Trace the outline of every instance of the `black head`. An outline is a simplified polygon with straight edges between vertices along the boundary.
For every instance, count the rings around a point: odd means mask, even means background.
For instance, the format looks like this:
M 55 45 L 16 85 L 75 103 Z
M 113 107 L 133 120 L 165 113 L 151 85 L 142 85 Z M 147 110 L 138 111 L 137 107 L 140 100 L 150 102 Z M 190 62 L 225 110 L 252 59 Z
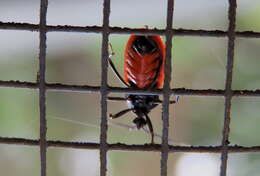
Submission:
M 157 95 L 128 95 L 127 97 L 127 101 L 129 108 L 133 109 L 133 112 L 139 117 L 144 117 L 146 113 L 147 114 L 154 108 L 159 104 L 155 103 L 155 102 L 159 100 L 159 96 Z

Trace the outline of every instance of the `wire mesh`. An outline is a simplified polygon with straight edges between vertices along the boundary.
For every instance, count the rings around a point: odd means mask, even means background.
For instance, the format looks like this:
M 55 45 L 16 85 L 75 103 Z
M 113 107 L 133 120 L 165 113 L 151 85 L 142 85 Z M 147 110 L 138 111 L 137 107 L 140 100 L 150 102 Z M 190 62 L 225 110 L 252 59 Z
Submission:
M 28 88 L 29 89 L 39 89 L 40 123 L 40 140 L 33 140 L 21 138 L 16 138 L 0 137 L 0 143 L 8 144 L 36 146 L 40 146 L 41 166 L 41 175 L 46 176 L 46 155 L 47 147 L 56 147 L 80 149 L 87 149 L 100 150 L 100 175 L 103 176 L 107 175 L 107 150 L 138 151 L 146 151 L 161 152 L 161 176 L 167 176 L 167 162 L 169 152 L 192 152 L 221 153 L 221 163 L 220 176 L 226 176 L 228 153 L 253 152 L 260 152 L 260 146 L 247 147 L 235 145 L 233 146 L 229 145 L 229 134 L 231 102 L 232 97 L 237 96 L 260 96 L 260 90 L 232 90 L 232 74 L 234 55 L 235 37 L 250 38 L 260 38 L 260 33 L 252 31 L 243 31 L 241 32 L 235 31 L 236 18 L 236 0 L 229 0 L 229 9 L 228 13 L 229 21 L 229 26 L 228 31 L 212 30 L 203 30 L 175 29 L 172 27 L 174 11 L 174 0 L 168 0 L 167 19 L 167 25 L 165 29 L 138 29 L 114 27 L 109 27 L 110 4 L 110 0 L 104 0 L 103 9 L 103 26 L 88 26 L 84 27 L 78 26 L 52 26 L 46 24 L 46 20 L 48 0 L 41 0 L 40 15 L 40 24 L 17 23 L 9 22 L 0 22 L 0 29 L 5 30 L 26 30 L 39 32 L 40 43 L 39 52 L 39 81 L 35 83 L 33 82 L 9 81 L 0 81 L 0 87 Z M 166 48 L 165 83 L 163 90 L 139 90 L 131 88 L 109 87 L 107 84 L 107 70 L 108 44 L 109 34 L 141 34 L 162 35 L 166 35 Z M 46 67 L 45 63 L 46 55 L 46 36 L 47 32 L 71 32 L 98 33 L 102 33 L 102 63 L 101 61 L 102 73 L 101 86 L 54 84 L 45 83 L 45 73 Z M 228 51 L 226 73 L 226 85 L 224 90 L 209 89 L 205 90 L 200 90 L 179 88 L 173 89 L 170 88 L 171 74 L 171 62 L 172 58 L 171 54 L 172 44 L 172 36 L 190 36 L 213 37 L 228 37 Z M 163 119 L 162 144 L 140 145 L 112 144 L 107 144 L 107 102 L 109 93 L 121 93 L 150 94 L 163 95 L 163 102 L 162 115 Z M 221 96 L 225 97 L 225 109 L 223 131 L 222 140 L 222 144 L 218 146 L 173 146 L 168 144 L 169 122 L 169 109 L 170 97 L 173 93 L 174 95 L 197 96 Z M 47 129 L 46 122 L 46 102 L 45 97 L 46 91 L 68 91 L 83 92 L 87 93 L 92 92 L 101 94 L 100 107 L 101 105 L 101 124 L 100 143 L 91 143 L 71 142 L 46 140 L 46 133 Z

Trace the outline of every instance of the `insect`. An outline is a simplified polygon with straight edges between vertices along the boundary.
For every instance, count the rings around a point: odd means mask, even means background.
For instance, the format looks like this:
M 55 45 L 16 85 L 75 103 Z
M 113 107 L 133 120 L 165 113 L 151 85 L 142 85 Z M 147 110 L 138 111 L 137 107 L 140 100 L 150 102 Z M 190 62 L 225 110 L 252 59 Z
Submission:
M 162 88 L 164 83 L 164 75 L 165 53 L 165 45 L 162 40 L 160 36 L 138 35 L 130 35 L 125 48 L 124 55 L 124 72 L 123 79 L 116 69 L 111 59 L 112 53 L 108 59 L 110 66 L 120 81 L 127 87 L 135 88 L 146 89 Z M 147 124 L 151 135 L 151 143 L 154 143 L 154 132 L 152 123 L 148 115 L 150 111 L 154 108 L 161 102 L 158 95 L 149 95 L 127 94 L 126 97 L 128 108 L 121 111 L 115 114 L 108 115 L 113 119 L 118 118 L 131 111 L 137 116 L 133 121 L 137 128 L 137 129 L 142 129 Z M 111 49 L 112 51 L 112 47 L 110 44 Z

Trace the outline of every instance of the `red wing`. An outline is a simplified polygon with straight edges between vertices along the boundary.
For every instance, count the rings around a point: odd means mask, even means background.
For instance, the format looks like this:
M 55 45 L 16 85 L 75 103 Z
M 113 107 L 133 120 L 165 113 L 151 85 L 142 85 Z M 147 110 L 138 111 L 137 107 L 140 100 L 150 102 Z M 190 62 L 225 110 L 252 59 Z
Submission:
M 142 54 L 132 47 L 133 42 L 137 36 L 132 35 L 129 40 L 125 51 L 124 70 L 124 80 L 132 86 L 135 86 L 139 88 L 148 88 L 154 85 L 158 88 L 160 88 L 163 86 L 164 76 L 164 56 L 165 58 L 164 50 L 164 46 L 160 37 L 158 36 L 153 36 L 152 40 L 153 39 L 155 43 L 157 48 L 155 52 L 149 53 L 142 53 Z
M 154 77 L 159 75 L 157 74 L 156 74 L 159 70 L 157 69 L 160 69 L 160 61 L 161 59 L 158 53 L 151 55 L 147 55 L 141 56 L 135 53 L 134 52 L 134 57 L 129 56 L 125 56 L 126 63 L 125 67 L 125 71 L 128 82 L 130 81 L 135 84 L 138 88 L 145 88 L 150 87 L 155 79 L 157 79 Z

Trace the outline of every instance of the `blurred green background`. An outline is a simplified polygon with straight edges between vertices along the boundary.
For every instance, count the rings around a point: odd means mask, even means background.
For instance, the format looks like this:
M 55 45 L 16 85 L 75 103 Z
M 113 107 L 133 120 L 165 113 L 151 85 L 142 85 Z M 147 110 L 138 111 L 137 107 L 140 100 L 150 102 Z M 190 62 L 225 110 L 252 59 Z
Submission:
M 101 34 L 52 32 L 47 34 L 47 63 L 46 78 L 48 83 L 57 83 L 99 86 L 101 79 Z M 225 74 L 227 38 L 191 37 L 181 37 L 175 36 L 173 40 L 173 63 L 172 88 L 205 89 L 223 89 L 225 82 Z M 80 141 L 85 142 L 99 142 L 100 104 L 100 94 L 94 94 L 67 92 L 47 92 L 47 106 L 48 140 Z M 224 116 L 224 99 L 220 97 L 200 97 L 182 96 L 177 104 L 170 107 L 170 138 L 176 145 L 217 145 L 221 144 L 223 122 Z M 39 139 L 39 121 L 38 92 L 34 90 L 7 88 L 0 88 L 0 136 Z M 37 32 L 0 30 L 0 80 L 15 80 L 35 82 L 38 69 L 38 51 L 39 41 Z M 213 30 L 226 30 L 228 26 L 227 14 L 228 8 L 228 0 L 222 0 L 217 1 L 203 0 L 191 1 L 187 0 L 175 0 L 174 28 L 200 29 Z M 114 26 L 139 28 L 147 25 L 151 28 L 164 28 L 166 24 L 166 15 L 167 1 L 146 0 L 140 1 L 136 0 L 130 1 L 111 0 L 111 10 L 110 25 Z M 99 176 L 99 150 L 79 150 L 56 148 L 48 148 L 47 159 L 47 170 L 48 176 L 78 176 L 82 175 Z M 73 1 L 65 0 L 49 0 L 47 23 L 51 25 L 102 25 L 102 0 L 77 0 Z M 258 118 L 260 102 L 259 98 L 232 98 L 232 116 L 230 138 L 231 143 L 246 146 L 259 145 L 260 141 L 258 137 L 260 117 Z M 259 74 L 260 39 L 237 38 L 235 48 L 235 58 L 232 89 L 256 89 L 260 88 Z M 142 176 L 146 175 L 155 176 L 160 175 L 160 153 L 148 152 L 130 152 L 108 151 L 108 176 Z M 0 144 L 0 170 L 4 176 L 35 176 L 40 174 L 39 148 L 35 147 L 8 145 Z M 184 153 L 171 153 L 169 157 L 168 168 L 168 176 L 215 176 L 219 174 L 220 154 Z M 2 0 L 0 4 L 0 22 L 25 22 L 38 24 L 39 20 L 39 0 L 15 1 Z M 259 175 L 259 166 L 260 158 L 259 153 L 229 154 L 228 165 L 228 176 L 254 176 Z M 259 1 L 238 0 L 237 19 L 237 31 L 249 30 L 260 31 L 259 16 L 260 18 Z M 108 137 L 109 143 L 143 144 L 150 141 L 150 136 L 141 131 L 133 131 L 115 126 L 109 126 Z M 113 59 L 119 71 L 123 72 L 123 50 L 129 35 L 118 35 L 112 34 L 109 39 L 112 44 L 116 54 Z M 162 129 L 161 114 L 161 107 L 158 107 L 150 114 L 156 133 L 161 134 Z M 108 102 L 108 113 L 114 113 L 126 107 L 126 103 L 118 102 Z M 130 113 L 124 117 L 114 121 L 131 125 L 134 115 Z M 110 70 L 109 69 L 109 86 L 122 86 Z M 123 96 L 117 93 L 110 96 Z M 157 144 L 161 142 L 160 138 L 156 140 Z

